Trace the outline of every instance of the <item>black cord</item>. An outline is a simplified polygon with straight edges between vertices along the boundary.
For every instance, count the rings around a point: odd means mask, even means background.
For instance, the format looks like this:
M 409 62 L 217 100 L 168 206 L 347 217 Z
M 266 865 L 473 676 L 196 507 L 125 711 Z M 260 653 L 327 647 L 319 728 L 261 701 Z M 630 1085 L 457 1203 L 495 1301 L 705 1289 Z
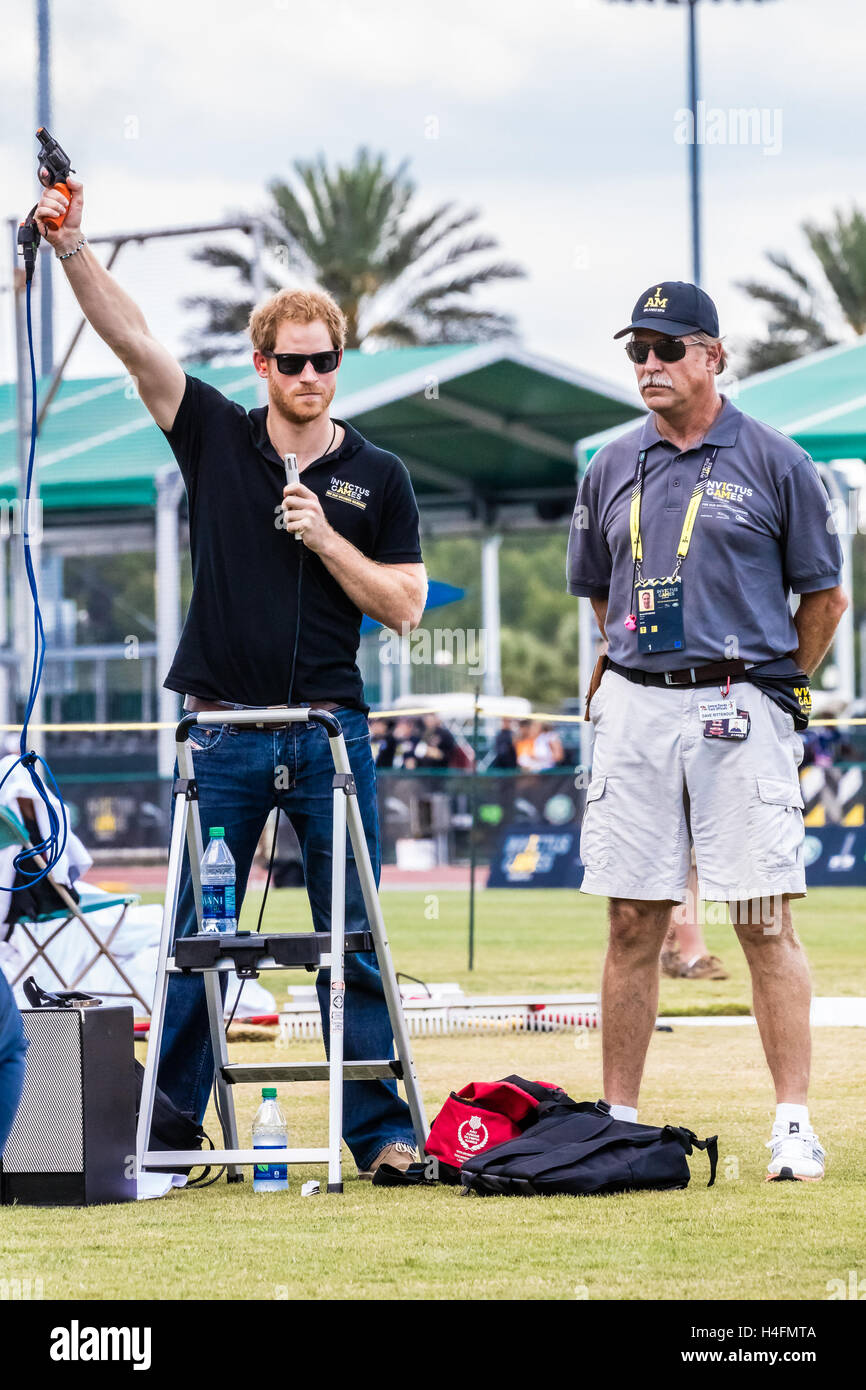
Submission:
M 221 1166 L 213 1178 L 208 1179 L 208 1175 L 211 1171 L 211 1165 L 203 1164 L 203 1171 L 199 1177 L 193 1179 L 187 1178 L 186 1187 L 205 1187 L 211 1185 L 216 1182 L 225 1171 L 225 1165 Z M 215 1147 L 209 1136 L 205 1135 L 211 1150 Z
M 256 933 L 260 933 L 271 880 L 277 845 L 281 808 L 277 805 L 277 815 L 269 860 L 265 887 L 256 929 Z M 234 1018 L 242 993 L 245 982 L 245 979 L 240 986 L 229 1017 L 225 1024 L 226 1035 Z
M 304 555 L 303 542 L 299 560 L 296 599 L 296 627 L 289 684 L 288 705 L 291 706 L 293 701 L 294 682 L 299 641 L 301 612 L 301 598 Z
M 426 982 L 416 977 L 411 976 L 405 972 L 398 971 L 394 973 L 398 982 L 402 979 L 409 980 L 422 986 L 426 991 L 428 997 L 432 998 L 432 992 Z
M 296 627 L 290 675 L 288 703 L 291 707 L 292 700 L 300 630 L 301 598 L 304 552 L 302 548 L 299 558 L 296 600 Z M 271 882 L 279 831 L 281 807 L 277 804 L 277 815 L 268 866 L 266 882 L 255 933 L 260 933 Z M 219 1102 L 219 1090 L 214 1079 L 213 1098 L 225 1146 L 229 1141 Z M 200 1178 L 186 1185 L 202 1187 L 208 1186 L 217 1181 L 226 1170 L 226 1165 L 222 1165 L 212 1180 L 202 1181 L 211 1169 L 207 1168 Z M 231 1012 L 224 1025 L 226 1037 L 233 1021 L 242 994 L 245 981 L 241 981 Z
M 187 1182 L 187 1187 L 195 1186 L 200 1188 L 214 1185 L 227 1170 L 227 1165 L 223 1164 L 218 1169 L 213 1178 L 206 1180 L 208 1174 L 211 1170 L 210 1166 L 206 1165 L 202 1174 L 197 1178 Z M 230 1138 L 220 1105 L 219 1092 L 215 1076 L 212 1088 L 215 1108 L 222 1135 L 224 1148 L 229 1146 Z M 212 1150 L 214 1146 L 209 1136 L 205 1135 Z M 239 989 L 238 998 L 241 992 Z

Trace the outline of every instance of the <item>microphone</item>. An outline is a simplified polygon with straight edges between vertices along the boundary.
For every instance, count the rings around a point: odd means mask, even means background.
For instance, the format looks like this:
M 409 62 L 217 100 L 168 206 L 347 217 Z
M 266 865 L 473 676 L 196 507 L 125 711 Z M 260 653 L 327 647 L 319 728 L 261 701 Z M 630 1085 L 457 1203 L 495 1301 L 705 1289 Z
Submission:
M 286 475 L 286 483 L 289 486 L 299 481 L 299 469 L 296 455 L 292 453 L 287 453 L 284 457 L 284 463 Z M 294 533 L 294 538 L 297 542 L 302 540 L 301 533 Z

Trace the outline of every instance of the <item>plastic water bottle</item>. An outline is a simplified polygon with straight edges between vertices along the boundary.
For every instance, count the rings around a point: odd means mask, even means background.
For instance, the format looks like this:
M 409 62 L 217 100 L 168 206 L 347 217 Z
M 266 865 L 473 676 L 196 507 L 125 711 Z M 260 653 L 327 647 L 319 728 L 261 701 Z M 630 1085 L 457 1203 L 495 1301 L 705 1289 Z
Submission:
M 202 931 L 206 933 L 219 932 L 234 933 L 236 929 L 236 899 L 235 895 L 236 867 L 234 859 L 225 841 L 223 827 L 211 827 L 210 840 L 202 858 L 200 871 L 202 890 Z
M 287 1124 L 276 1098 L 276 1088 L 267 1087 L 262 1089 L 262 1103 L 254 1119 L 252 1129 L 253 1149 L 287 1148 L 288 1140 Z M 254 1165 L 253 1182 L 254 1192 L 281 1191 L 288 1189 L 287 1164 L 258 1162 Z

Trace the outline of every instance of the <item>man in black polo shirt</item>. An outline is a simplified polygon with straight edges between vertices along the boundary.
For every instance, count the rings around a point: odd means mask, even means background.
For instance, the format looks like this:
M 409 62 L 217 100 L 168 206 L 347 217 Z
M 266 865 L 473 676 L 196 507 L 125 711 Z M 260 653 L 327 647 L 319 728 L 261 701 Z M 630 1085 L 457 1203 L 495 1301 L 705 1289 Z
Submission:
M 356 663 L 362 610 L 388 627 L 407 632 L 419 623 L 427 594 L 415 499 L 404 464 L 329 415 L 346 331 L 345 317 L 329 295 L 284 290 L 254 311 L 250 321 L 254 367 L 268 387 L 268 405 L 248 412 L 184 370 L 150 334 L 141 311 L 89 251 L 81 231 L 83 185 L 70 178 L 71 201 L 47 189 L 37 210 L 41 233 L 55 249 L 85 315 L 134 377 L 140 398 L 164 433 L 181 469 L 189 499 L 193 592 L 179 647 L 164 684 L 184 695 L 187 710 L 208 710 L 290 704 L 335 709 L 343 729 L 376 881 L 380 863 L 375 781 L 362 684 Z M 332 759 L 325 731 L 311 723 L 264 730 L 223 726 L 191 731 L 202 828 L 221 824 L 237 865 L 238 911 L 260 833 L 274 804 L 288 813 L 302 846 L 306 883 L 316 930 L 330 929 Z M 202 979 L 172 977 L 158 1081 L 180 1108 L 203 1117 L 214 1076 Z M 415 1140 L 408 1109 L 391 1081 L 346 1082 L 344 1135 L 362 1175 L 369 1176 L 381 1162 L 407 1167 Z M 375 954 L 347 955 L 345 1059 L 390 1055 L 393 1041 Z M 351 858 L 347 868 L 346 931 L 368 926 L 357 873 Z M 178 915 L 178 935 L 197 930 L 192 888 L 185 856 Z M 286 487 L 283 457 L 295 453 L 303 480 Z M 323 1021 L 327 1027 L 328 971 L 317 981 Z M 43 220 L 69 208 L 60 231 L 48 231 Z

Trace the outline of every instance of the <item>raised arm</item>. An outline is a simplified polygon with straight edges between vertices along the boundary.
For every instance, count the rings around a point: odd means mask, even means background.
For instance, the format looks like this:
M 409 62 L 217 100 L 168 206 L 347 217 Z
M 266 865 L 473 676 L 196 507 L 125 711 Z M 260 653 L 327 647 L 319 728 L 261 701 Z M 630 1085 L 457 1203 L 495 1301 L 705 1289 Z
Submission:
M 86 245 L 60 262 L 85 316 L 97 333 L 120 359 L 135 382 L 141 400 L 160 428 L 170 431 L 185 391 L 185 375 L 179 363 L 151 334 L 141 310 Z M 36 211 L 38 230 L 59 256 L 74 250 L 82 240 L 83 184 L 71 176 L 66 181 L 72 195 L 71 202 L 53 188 L 44 190 Z M 45 226 L 43 219 L 61 214 L 68 207 L 69 211 L 60 229 L 54 232 Z

